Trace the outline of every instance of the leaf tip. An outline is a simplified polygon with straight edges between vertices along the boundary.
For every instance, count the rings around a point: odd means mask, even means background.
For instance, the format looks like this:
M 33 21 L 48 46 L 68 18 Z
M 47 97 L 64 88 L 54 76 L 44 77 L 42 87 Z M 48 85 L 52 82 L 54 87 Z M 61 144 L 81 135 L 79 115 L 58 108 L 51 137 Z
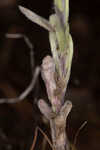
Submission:
M 20 5 L 18 5 L 19 10 L 22 10 L 24 7 Z
M 26 13 L 25 12 L 29 10 L 26 10 L 26 8 L 20 5 L 18 7 L 21 12 L 25 15 Z

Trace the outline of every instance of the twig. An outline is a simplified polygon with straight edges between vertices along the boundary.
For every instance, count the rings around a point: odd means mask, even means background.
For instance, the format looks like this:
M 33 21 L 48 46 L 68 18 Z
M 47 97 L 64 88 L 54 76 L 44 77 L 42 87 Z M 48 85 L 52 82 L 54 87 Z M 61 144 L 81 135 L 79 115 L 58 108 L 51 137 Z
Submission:
M 40 70 L 40 68 L 38 67 L 36 67 L 34 75 L 32 79 L 32 80 L 29 85 L 24 91 L 24 92 L 21 93 L 20 96 L 19 96 L 15 98 L 2 98 L 0 99 L 0 103 L 16 103 L 21 101 L 24 100 L 27 95 L 31 92 L 34 87 L 38 77 Z
M 32 73 L 32 80 L 29 85 L 24 91 L 24 92 L 21 93 L 20 96 L 19 96 L 15 98 L 2 98 L 0 99 L 0 103 L 14 103 L 22 101 L 24 99 L 25 99 L 26 96 L 31 92 L 34 87 L 37 80 L 38 76 L 40 72 L 40 68 L 38 67 L 36 67 L 35 72 L 36 73 L 33 73 L 34 61 L 33 57 L 34 59 L 33 46 L 29 39 L 23 34 L 17 33 L 19 34 L 11 34 L 7 33 L 6 36 L 8 38 L 16 38 L 14 39 L 19 38 L 24 38 L 25 42 L 28 46 L 30 50 L 30 62 Z
M 10 38 L 15 39 L 23 38 L 28 47 L 29 47 L 30 51 L 30 63 L 32 72 L 32 76 L 34 72 L 33 73 L 34 63 L 34 58 L 33 60 L 34 56 L 33 45 L 32 44 L 28 37 L 26 35 L 19 33 L 10 34 L 12 33 L 7 33 L 5 34 L 6 38 Z
M 32 145 L 30 149 L 31 150 L 33 150 L 35 146 L 37 138 L 38 132 L 38 130 L 36 126 L 35 133 Z
M 35 134 L 32 145 L 30 149 L 31 150 L 33 150 L 35 146 L 37 138 L 38 132 L 39 131 L 40 131 L 46 140 L 49 144 L 52 149 L 53 150 L 53 146 L 47 135 L 44 133 L 42 129 L 37 126 L 35 130 Z
M 24 40 L 29 48 L 30 48 L 30 61 L 32 73 L 33 76 L 34 70 L 33 72 L 34 66 L 34 58 L 33 60 L 34 56 L 33 46 L 28 37 L 24 35 L 24 37 L 23 35 Z
M 74 143 L 73 141 L 74 145 L 76 145 L 77 139 L 78 136 L 80 132 L 84 127 L 87 123 L 87 121 L 85 121 L 80 127 L 77 131 L 74 138 Z

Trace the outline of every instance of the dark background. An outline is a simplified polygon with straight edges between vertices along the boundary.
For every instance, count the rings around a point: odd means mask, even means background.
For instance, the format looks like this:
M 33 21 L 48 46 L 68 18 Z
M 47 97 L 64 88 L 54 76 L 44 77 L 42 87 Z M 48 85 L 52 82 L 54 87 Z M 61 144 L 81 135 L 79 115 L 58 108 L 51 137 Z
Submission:
M 83 128 L 78 137 L 76 146 L 78 150 L 100 150 L 100 118 L 99 120 L 100 113 L 100 58 L 100 0 L 91 1 L 93 0 L 70 0 L 70 17 L 69 21 L 70 25 L 70 31 L 72 35 L 74 44 L 74 53 L 71 76 L 69 84 L 66 95 L 66 99 L 70 99 L 73 104 L 73 108 L 69 116 L 67 126 L 67 130 L 70 141 L 73 143 L 74 137 L 75 134 L 84 121 L 88 121 L 87 125 Z M 49 54 L 51 54 L 50 49 L 48 37 L 48 32 L 37 25 L 28 20 L 25 16 L 21 14 L 18 8 L 18 5 L 21 5 L 30 9 L 40 15 L 48 19 L 50 14 L 54 12 L 53 5 L 53 1 L 49 0 L 4 0 L 0 2 L 0 97 L 15 97 L 19 95 L 28 85 L 31 80 L 32 76 L 31 72 L 30 65 L 29 53 L 30 51 L 23 39 L 7 39 L 5 36 L 6 33 L 23 33 L 30 39 L 34 46 L 34 57 L 35 65 L 34 70 L 37 65 L 41 65 L 43 57 Z M 39 79 L 34 90 L 33 90 L 25 100 L 17 104 L 0 104 L 0 150 L 22 150 L 29 149 L 31 145 L 35 130 L 36 126 L 40 126 L 43 130 L 48 136 L 49 128 L 43 121 L 42 116 L 39 111 L 36 104 L 38 99 L 41 98 L 47 99 L 44 83 L 39 75 Z M 40 133 L 38 136 L 37 143 L 35 149 L 42 149 L 42 141 L 43 137 Z

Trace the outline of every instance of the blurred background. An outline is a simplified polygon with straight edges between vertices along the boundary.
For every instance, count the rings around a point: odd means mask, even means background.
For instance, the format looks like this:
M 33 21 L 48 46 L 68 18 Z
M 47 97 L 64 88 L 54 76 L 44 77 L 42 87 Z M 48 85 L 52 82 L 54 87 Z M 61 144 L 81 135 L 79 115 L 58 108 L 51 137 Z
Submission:
M 98 0 L 93 1 L 89 0 L 79 1 L 81 0 L 70 0 L 70 17 L 69 21 L 70 25 L 70 31 L 72 35 L 74 43 L 74 53 L 71 76 L 69 84 L 66 95 L 66 99 L 70 99 L 73 104 L 73 108 L 68 118 L 67 127 L 68 137 L 73 144 L 75 134 L 84 121 L 87 121 L 87 125 L 83 128 L 78 137 L 76 146 L 78 150 L 99 150 L 100 148 L 100 78 L 100 22 L 100 1 Z M 29 84 L 31 80 L 32 76 L 30 64 L 30 50 L 23 39 L 10 39 L 6 38 L 5 33 L 21 33 L 26 35 L 30 40 L 33 44 L 34 48 L 34 58 L 35 64 L 34 69 L 41 64 L 43 57 L 51 53 L 50 48 L 48 37 L 48 32 L 42 28 L 28 20 L 24 15 L 22 15 L 18 8 L 18 4 L 26 7 L 47 19 L 48 19 L 50 14 L 54 12 L 53 4 L 53 0 L 43 0 L 45 1 L 37 0 L 4 0 L 0 2 L 0 98 L 9 98 L 18 96 Z M 30 149 L 34 135 L 35 129 L 37 126 L 41 127 L 46 134 L 50 137 L 49 126 L 43 122 L 42 116 L 37 107 L 37 101 L 39 98 L 43 98 L 47 100 L 46 90 L 43 82 L 40 75 L 39 78 L 34 89 L 25 100 L 19 103 L 13 104 L 0 104 L 0 150 L 21 150 Z M 40 149 L 45 150 L 45 146 L 46 144 L 42 135 L 39 133 L 35 149 Z M 51 148 L 47 145 L 49 150 Z

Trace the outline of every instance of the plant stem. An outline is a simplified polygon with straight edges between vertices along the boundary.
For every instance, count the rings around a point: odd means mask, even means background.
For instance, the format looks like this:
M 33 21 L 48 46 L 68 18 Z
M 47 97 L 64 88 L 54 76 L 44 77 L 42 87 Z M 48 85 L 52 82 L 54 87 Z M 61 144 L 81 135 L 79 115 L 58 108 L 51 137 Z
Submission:
M 72 107 L 72 103 L 69 101 L 64 102 L 64 98 L 68 83 L 70 76 L 71 67 L 73 54 L 73 43 L 69 30 L 69 25 L 68 21 L 69 15 L 69 0 L 54 0 L 55 9 L 55 13 L 50 16 L 49 21 L 48 21 L 32 12 L 29 10 L 20 6 L 19 8 L 23 14 L 35 23 L 43 27 L 49 31 L 49 39 L 51 48 L 52 56 L 46 56 L 43 60 L 41 70 L 42 77 L 44 81 L 46 88 L 48 96 L 48 98 L 51 104 L 50 108 L 47 103 L 43 100 L 38 101 L 38 106 L 40 110 L 50 122 L 51 133 L 52 137 L 53 147 L 54 150 L 70 150 L 70 145 L 67 137 L 66 130 L 66 123 L 67 117 Z

